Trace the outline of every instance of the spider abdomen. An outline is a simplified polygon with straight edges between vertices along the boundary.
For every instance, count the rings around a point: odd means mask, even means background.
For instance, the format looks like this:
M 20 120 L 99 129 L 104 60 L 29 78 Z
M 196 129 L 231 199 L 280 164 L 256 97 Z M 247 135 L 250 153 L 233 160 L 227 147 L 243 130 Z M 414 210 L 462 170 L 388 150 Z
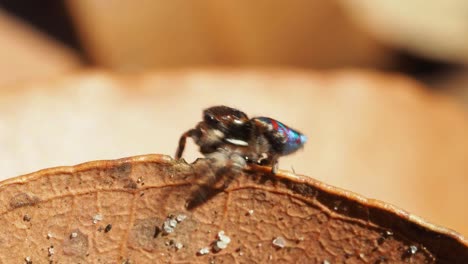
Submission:
M 292 153 L 303 147 L 307 140 L 307 137 L 298 131 L 287 126 L 279 121 L 271 118 L 265 117 L 256 117 L 252 119 L 258 123 L 256 124 L 263 127 L 266 131 L 264 134 L 267 139 L 269 140 L 272 147 L 282 155 L 287 155 Z

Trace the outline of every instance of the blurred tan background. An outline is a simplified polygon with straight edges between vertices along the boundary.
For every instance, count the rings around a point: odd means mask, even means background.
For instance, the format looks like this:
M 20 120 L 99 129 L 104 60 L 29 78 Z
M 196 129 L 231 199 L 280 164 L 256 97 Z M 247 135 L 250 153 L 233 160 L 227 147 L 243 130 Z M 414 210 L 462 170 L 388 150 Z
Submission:
M 296 0 L 285 2 L 259 1 L 106 1 L 47 1 L 34 4 L 23 1 L 0 1 L 0 162 L 2 179 L 53 166 L 70 165 L 96 159 L 110 159 L 149 153 L 174 154 L 179 135 L 200 121 L 202 109 L 217 104 L 226 104 L 241 109 L 251 116 L 264 115 L 275 118 L 304 132 L 310 139 L 303 151 L 280 160 L 280 168 L 311 176 L 327 183 L 394 204 L 431 221 L 454 229 L 467 235 L 468 202 L 468 117 L 468 3 L 460 0 L 447 3 L 428 3 L 424 1 L 323 1 Z M 194 146 L 190 144 L 187 155 L 188 162 L 199 156 Z

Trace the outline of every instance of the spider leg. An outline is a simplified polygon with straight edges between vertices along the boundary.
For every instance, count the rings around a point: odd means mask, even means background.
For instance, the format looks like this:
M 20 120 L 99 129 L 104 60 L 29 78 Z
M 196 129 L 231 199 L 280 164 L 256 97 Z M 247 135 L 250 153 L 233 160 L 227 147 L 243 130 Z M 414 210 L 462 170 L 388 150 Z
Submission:
M 274 156 L 276 157 L 273 157 L 272 162 L 272 168 L 271 172 L 272 174 L 276 174 L 278 170 L 278 157 Z
M 278 170 L 278 160 L 280 156 L 272 149 L 273 147 L 272 137 L 270 136 L 268 124 L 260 120 L 254 118 L 252 121 L 254 123 L 253 127 L 256 128 L 252 130 L 252 137 L 251 135 L 252 140 L 251 145 L 255 147 L 255 151 L 257 155 L 257 164 L 269 165 L 272 167 L 271 172 L 272 174 L 276 174 Z
M 278 160 L 276 159 L 271 166 L 271 174 L 276 174 L 278 171 Z
M 186 142 L 187 137 L 193 137 L 199 133 L 200 132 L 196 129 L 192 129 L 182 134 L 182 135 L 179 140 L 179 142 L 177 150 L 175 155 L 175 159 L 180 159 L 182 156 L 183 152 L 185 148 Z

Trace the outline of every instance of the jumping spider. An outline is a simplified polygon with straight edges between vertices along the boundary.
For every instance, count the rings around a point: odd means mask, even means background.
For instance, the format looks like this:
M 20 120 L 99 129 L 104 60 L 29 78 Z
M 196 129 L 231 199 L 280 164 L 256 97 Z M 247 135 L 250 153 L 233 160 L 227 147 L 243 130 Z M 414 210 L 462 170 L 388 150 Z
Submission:
M 234 153 L 241 155 L 247 162 L 272 166 L 272 174 L 276 173 L 278 168 L 278 158 L 292 153 L 303 147 L 307 139 L 305 135 L 291 128 L 276 120 L 266 117 L 256 117 L 249 119 L 245 113 L 236 109 L 225 106 L 214 106 L 203 111 L 203 121 L 199 122 L 195 128 L 187 131 L 180 137 L 178 148 L 175 155 L 176 159 L 181 159 L 185 146 L 187 137 L 191 137 L 200 148 L 200 152 L 204 154 L 205 156 L 219 152 Z

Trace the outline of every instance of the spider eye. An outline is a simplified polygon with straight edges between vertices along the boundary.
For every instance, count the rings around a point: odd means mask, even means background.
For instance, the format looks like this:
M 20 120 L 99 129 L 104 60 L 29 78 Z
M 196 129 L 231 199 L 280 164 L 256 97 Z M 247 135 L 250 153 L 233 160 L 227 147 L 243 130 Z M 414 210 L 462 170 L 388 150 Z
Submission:
M 236 118 L 233 118 L 231 123 L 232 123 L 233 126 L 237 126 L 239 127 L 244 125 L 245 123 L 244 121 L 240 119 L 235 117 Z
M 204 120 L 208 125 L 212 126 L 216 126 L 219 122 L 215 117 L 209 114 L 205 114 L 204 116 Z

